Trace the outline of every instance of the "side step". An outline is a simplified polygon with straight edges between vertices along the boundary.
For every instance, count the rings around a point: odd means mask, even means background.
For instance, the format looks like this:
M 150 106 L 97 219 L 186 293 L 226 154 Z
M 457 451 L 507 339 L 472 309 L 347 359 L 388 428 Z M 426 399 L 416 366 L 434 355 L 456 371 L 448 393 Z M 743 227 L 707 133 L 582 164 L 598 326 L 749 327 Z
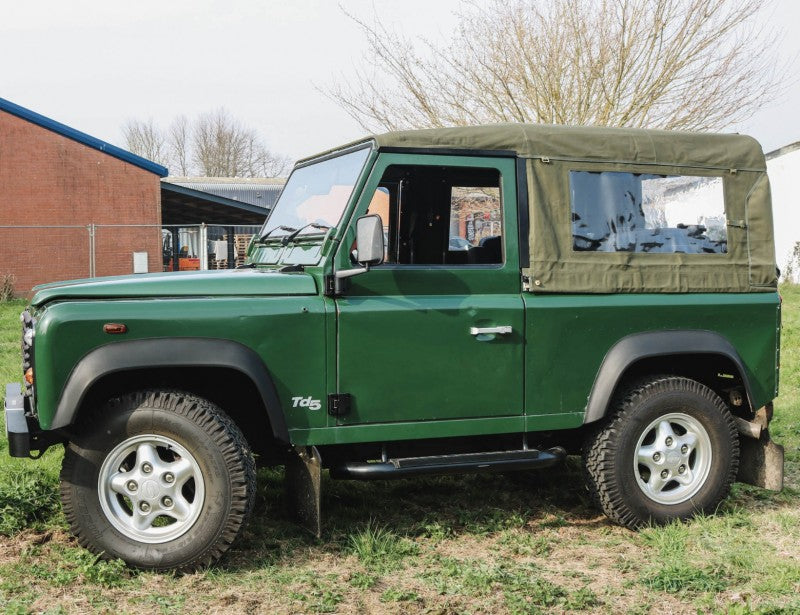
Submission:
M 543 468 L 555 465 L 566 457 L 565 449 L 557 447 L 546 451 L 534 450 L 516 450 L 421 457 L 401 458 L 378 462 L 346 462 L 330 468 L 331 478 L 342 479 L 379 480 L 433 474 L 449 474 L 468 473 L 480 471 L 490 471 L 494 472 Z

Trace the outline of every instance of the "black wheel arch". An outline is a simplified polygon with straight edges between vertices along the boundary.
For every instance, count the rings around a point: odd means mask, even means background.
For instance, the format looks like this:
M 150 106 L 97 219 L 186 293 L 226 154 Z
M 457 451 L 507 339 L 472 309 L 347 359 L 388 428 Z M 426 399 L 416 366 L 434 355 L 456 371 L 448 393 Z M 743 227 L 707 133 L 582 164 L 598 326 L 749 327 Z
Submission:
M 63 429 L 74 423 L 83 404 L 96 384 L 110 376 L 143 370 L 179 368 L 184 369 L 221 369 L 239 373 L 253 385 L 264 406 L 274 439 L 289 444 L 288 430 L 273 380 L 261 357 L 252 349 L 236 341 L 211 338 L 152 338 L 111 343 L 97 348 L 86 354 L 74 367 L 61 393 L 53 418 L 51 429 Z
M 676 359 L 686 362 L 689 358 L 704 357 L 715 357 L 733 367 L 745 390 L 748 407 L 752 407 L 751 387 L 744 363 L 733 345 L 727 339 L 717 332 L 705 330 L 666 330 L 635 333 L 621 339 L 612 346 L 605 356 L 598 371 L 589 396 L 584 417 L 584 424 L 593 423 L 605 417 L 615 392 L 620 384 L 633 369 L 650 361 L 669 360 Z M 677 369 L 676 374 L 692 377 L 691 370 Z

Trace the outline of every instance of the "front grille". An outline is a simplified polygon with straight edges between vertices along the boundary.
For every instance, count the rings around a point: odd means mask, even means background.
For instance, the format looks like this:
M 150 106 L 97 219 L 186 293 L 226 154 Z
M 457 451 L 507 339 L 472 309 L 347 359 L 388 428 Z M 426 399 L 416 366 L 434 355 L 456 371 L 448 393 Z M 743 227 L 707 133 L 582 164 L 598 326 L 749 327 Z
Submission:
M 29 331 L 33 332 L 36 321 L 31 315 L 29 311 L 26 310 L 21 313 L 22 329 L 22 340 L 21 344 L 22 356 L 22 364 L 23 376 L 33 364 L 33 345 L 26 340 L 32 339 L 31 335 L 26 335 Z M 30 397 L 33 393 L 33 387 L 25 381 L 25 394 Z

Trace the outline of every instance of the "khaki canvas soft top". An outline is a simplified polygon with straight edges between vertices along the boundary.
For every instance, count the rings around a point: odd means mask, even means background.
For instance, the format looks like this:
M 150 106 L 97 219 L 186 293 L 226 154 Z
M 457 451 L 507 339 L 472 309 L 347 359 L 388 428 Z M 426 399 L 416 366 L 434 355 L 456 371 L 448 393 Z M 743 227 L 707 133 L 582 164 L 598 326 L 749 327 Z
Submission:
M 759 171 L 766 171 L 766 164 L 761 147 L 753 138 L 740 135 L 597 127 L 578 127 L 540 124 L 496 124 L 490 125 L 392 132 L 378 135 L 374 138 L 380 147 L 437 148 L 484 150 L 509 150 L 524 158 L 553 158 L 584 161 L 626 162 Z
M 756 139 L 742 135 L 596 127 L 576 127 L 534 124 L 498 124 L 492 125 L 392 132 L 371 137 L 380 148 L 506 151 L 526 160 L 529 215 L 529 267 L 522 269 L 530 291 L 543 293 L 688 292 L 765 292 L 777 288 L 770 191 L 763 151 Z M 613 252 L 582 252 L 573 250 L 569 171 L 624 171 L 636 173 L 722 177 L 727 225 L 727 253 L 709 254 Z

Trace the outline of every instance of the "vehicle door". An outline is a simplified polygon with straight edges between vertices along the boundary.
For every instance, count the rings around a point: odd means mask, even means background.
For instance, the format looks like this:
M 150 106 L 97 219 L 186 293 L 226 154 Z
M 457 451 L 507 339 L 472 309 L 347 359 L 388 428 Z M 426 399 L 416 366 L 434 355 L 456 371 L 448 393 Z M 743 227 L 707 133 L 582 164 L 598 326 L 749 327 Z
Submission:
M 348 286 L 336 300 L 338 327 L 337 346 L 338 392 L 351 394 L 350 411 L 338 419 L 339 425 L 520 416 L 523 412 L 523 373 L 524 311 L 520 291 L 520 274 L 517 242 L 515 158 L 382 153 L 374 166 L 335 259 L 336 269 L 357 268 L 353 255 L 356 221 L 361 215 L 378 213 L 382 218 L 386 243 L 386 262 L 348 280 Z

